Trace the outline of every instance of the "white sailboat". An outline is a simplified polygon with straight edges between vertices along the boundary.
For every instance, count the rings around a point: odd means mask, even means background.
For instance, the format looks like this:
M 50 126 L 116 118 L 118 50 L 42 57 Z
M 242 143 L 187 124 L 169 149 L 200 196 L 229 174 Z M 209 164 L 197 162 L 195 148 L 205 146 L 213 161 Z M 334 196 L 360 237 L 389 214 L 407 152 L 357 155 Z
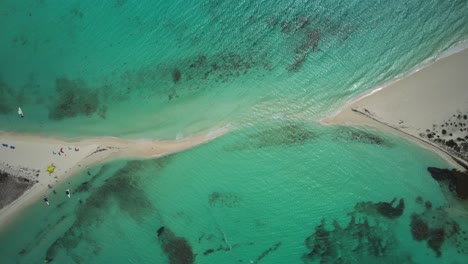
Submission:
M 71 194 L 69 189 L 66 189 L 66 194 L 68 197 L 69 199 L 71 196 Z
M 19 107 L 18 108 L 18 112 L 19 116 L 23 118 L 24 116 L 22 109 Z

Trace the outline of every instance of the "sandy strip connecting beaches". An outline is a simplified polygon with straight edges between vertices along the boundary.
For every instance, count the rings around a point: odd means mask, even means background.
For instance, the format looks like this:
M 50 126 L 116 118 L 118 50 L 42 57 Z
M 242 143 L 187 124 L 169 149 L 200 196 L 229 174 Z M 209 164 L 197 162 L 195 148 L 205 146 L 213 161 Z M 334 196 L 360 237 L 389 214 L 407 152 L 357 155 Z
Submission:
M 54 186 L 70 176 L 94 164 L 120 158 L 148 158 L 161 156 L 184 150 L 209 141 L 223 135 L 229 131 L 228 127 L 223 127 L 205 135 L 196 136 L 172 141 L 127 140 L 109 137 L 92 138 L 74 141 L 34 135 L 0 132 L 0 143 L 9 145 L 8 147 L 0 146 L 0 169 L 13 177 L 21 177 L 35 184 L 21 196 L 0 210 L 0 230 L 5 226 L 24 208 L 48 194 Z M 48 173 L 47 168 L 51 163 L 56 167 L 53 173 Z M 14 149 L 9 147 L 14 145 Z
M 428 134 L 427 129 L 432 129 L 457 115 L 468 113 L 468 49 L 442 59 L 398 81 L 386 88 L 374 92 L 346 105 L 334 116 L 320 120 L 325 124 L 345 124 L 370 126 L 408 138 L 436 152 L 449 161 L 457 168 L 462 169 L 459 163 L 464 161 L 458 160 L 439 144 L 430 141 L 420 134 Z M 221 128 L 207 135 L 193 137 L 172 141 L 128 140 L 106 137 L 94 138 L 72 141 L 56 138 L 23 134 L 0 133 L 0 143 L 12 145 L 16 148 L 0 147 L 0 169 L 12 176 L 20 176 L 28 179 L 28 184 L 36 183 L 21 196 L 0 210 L 0 230 L 14 218 L 23 208 L 40 199 L 50 191 L 52 187 L 68 177 L 89 166 L 101 162 L 119 158 L 150 158 L 174 153 L 203 143 L 216 138 L 228 132 L 229 128 Z M 453 130 L 453 137 L 468 135 L 468 129 L 460 132 Z M 53 173 L 46 172 L 49 164 L 53 164 L 57 167 Z
M 464 123 L 468 124 L 468 120 L 463 119 L 463 115 L 468 113 L 468 49 L 459 52 L 438 60 L 427 66 L 401 79 L 387 87 L 373 92 L 356 100 L 345 106 L 333 116 L 321 120 L 325 124 L 346 124 L 370 126 L 411 139 L 422 146 L 431 149 L 449 161 L 457 168 L 463 169 L 459 164 L 462 160 L 455 157 L 441 144 L 437 144 L 428 140 L 427 135 L 428 131 L 448 129 L 447 126 L 440 127 L 447 122 L 463 123 L 463 126 L 451 127 L 446 136 L 453 131 L 452 138 L 468 136 L 468 129 Z

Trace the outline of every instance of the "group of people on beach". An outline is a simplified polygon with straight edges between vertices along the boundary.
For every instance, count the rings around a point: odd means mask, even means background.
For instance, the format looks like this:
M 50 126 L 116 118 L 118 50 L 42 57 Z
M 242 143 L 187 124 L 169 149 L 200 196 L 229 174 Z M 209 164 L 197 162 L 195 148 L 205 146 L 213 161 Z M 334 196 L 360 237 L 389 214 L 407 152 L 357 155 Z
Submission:
M 24 118 L 24 114 L 21 108 L 22 107 L 18 107 L 18 115 L 22 118 Z M 47 196 L 46 195 L 43 199 L 44 202 L 48 205 L 49 205 L 49 200 Z M 69 189 L 65 189 L 67 190 L 65 192 L 69 199 L 71 196 L 71 194 Z M 64 152 L 62 147 L 58 153 L 59 153 L 59 155 Z M 76 151 L 80 151 L 78 150 L 80 149 L 75 147 L 74 150 Z M 8 147 L 8 145 L 6 144 L 1 144 L 5 147 Z M 14 146 L 10 146 L 11 149 L 15 149 L 15 147 Z
M 47 196 L 46 195 L 43 199 L 46 204 L 49 205 L 49 200 Z M 66 189 L 66 194 L 68 197 L 69 199 L 71 196 L 71 194 L 69 189 Z

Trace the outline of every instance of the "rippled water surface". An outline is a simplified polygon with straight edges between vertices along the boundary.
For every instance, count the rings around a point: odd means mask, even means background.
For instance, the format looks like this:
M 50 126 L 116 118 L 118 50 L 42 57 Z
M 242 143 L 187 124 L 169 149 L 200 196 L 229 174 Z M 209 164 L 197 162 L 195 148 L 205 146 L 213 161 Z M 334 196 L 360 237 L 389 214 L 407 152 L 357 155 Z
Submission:
M 122 160 L 96 166 L 71 178 L 49 194 L 51 206 L 47 207 L 40 201 L 30 207 L 6 230 L 0 233 L 0 263 L 206 263 L 463 263 L 468 252 L 466 219 L 448 213 L 448 200 L 426 170 L 428 166 L 447 167 L 447 163 L 437 156 L 406 141 L 376 131 L 344 127 L 321 127 L 315 121 L 331 113 L 350 98 L 408 71 L 468 37 L 467 1 L 241 1 L 202 0 L 146 1 L 117 0 L 111 1 L 6 1 L 0 2 L 0 130 L 78 137 L 106 135 L 135 138 L 178 138 L 229 124 L 239 129 L 216 140 L 191 150 L 154 160 Z M 19 105 L 26 116 L 22 120 L 15 114 Z M 73 191 L 69 200 L 63 193 L 67 187 Z
M 306 123 L 269 123 L 240 130 L 195 149 L 158 159 L 142 161 L 117 161 L 89 169 L 56 189 L 60 194 L 50 194 L 50 208 L 39 202 L 21 216 L 19 220 L 0 236 L 0 255 L 4 263 L 34 263 L 46 259 L 55 263 L 333 263 L 461 263 L 468 252 L 466 220 L 448 215 L 443 207 L 447 206 L 447 201 L 437 184 L 427 171 L 427 166 L 447 166 L 440 158 L 404 140 L 369 131 L 342 127 L 326 128 Z M 416 217 L 434 230 L 444 230 L 445 237 L 416 241 L 411 231 L 421 234 L 410 223 Z M 72 199 L 67 199 L 62 193 L 65 188 L 72 188 Z
M 466 18 L 467 2 L 463 0 L 447 1 L 321 1 L 231 1 L 227 0 L 143 1 L 122 0 L 106 1 L 7 1 L 0 3 L 0 97 L 0 126 L 1 130 L 36 132 L 66 136 L 109 135 L 135 137 L 175 138 L 229 123 L 242 124 L 277 117 L 295 117 L 304 115 L 309 119 L 317 119 L 328 114 L 348 99 L 404 72 L 468 36 Z M 15 112 L 19 105 L 28 119 L 19 120 Z

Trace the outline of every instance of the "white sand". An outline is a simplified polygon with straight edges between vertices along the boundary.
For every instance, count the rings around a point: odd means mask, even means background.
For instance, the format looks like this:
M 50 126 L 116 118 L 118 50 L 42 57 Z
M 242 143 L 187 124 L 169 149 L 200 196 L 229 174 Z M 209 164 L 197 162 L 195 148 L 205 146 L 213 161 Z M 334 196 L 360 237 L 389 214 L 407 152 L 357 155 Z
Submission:
M 409 138 L 435 151 L 455 165 L 460 168 L 443 148 L 420 136 L 420 133 L 425 133 L 426 129 L 432 129 L 434 124 L 437 125 L 441 124 L 458 112 L 468 113 L 468 49 L 460 52 L 441 59 L 385 88 L 358 99 L 343 108 L 335 115 L 321 121 L 326 124 L 349 124 L 371 126 Z
M 51 190 L 48 185 L 53 186 L 61 182 L 68 177 L 91 165 L 101 162 L 121 158 L 148 158 L 161 156 L 187 149 L 214 139 L 228 132 L 228 128 L 224 127 L 205 135 L 192 137 L 171 141 L 129 140 L 108 137 L 84 139 L 77 141 L 68 141 L 63 139 L 31 135 L 0 132 L 0 143 L 16 146 L 15 149 L 0 146 L 0 169 L 19 177 L 18 172 L 31 174 L 27 177 L 38 181 L 34 186 L 17 199 L 0 210 L 0 230 L 5 226 L 23 209 L 32 203 L 37 201 L 48 194 Z M 47 172 L 47 166 L 53 163 L 56 167 L 53 173 Z M 58 154 L 61 149 L 65 153 Z

